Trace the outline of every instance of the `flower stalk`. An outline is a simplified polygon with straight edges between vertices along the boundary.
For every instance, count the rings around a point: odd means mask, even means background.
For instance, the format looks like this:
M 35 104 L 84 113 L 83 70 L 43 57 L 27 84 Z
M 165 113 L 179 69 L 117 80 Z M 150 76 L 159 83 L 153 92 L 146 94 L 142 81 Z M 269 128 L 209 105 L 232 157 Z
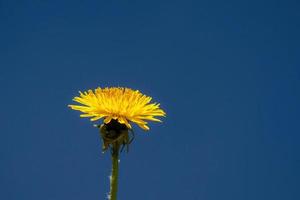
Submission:
M 109 200 L 117 200 L 118 183 L 118 179 L 119 163 L 119 150 L 120 146 L 117 141 L 113 144 L 112 153 L 112 173 L 110 179 L 110 187 Z

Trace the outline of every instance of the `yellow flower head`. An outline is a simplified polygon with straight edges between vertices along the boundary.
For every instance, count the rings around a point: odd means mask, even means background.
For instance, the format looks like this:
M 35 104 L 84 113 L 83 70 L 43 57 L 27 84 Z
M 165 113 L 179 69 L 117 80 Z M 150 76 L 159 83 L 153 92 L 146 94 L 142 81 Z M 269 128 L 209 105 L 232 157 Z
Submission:
M 133 90 L 129 88 L 117 87 L 105 88 L 103 89 L 99 87 L 94 90 L 90 90 L 83 92 L 79 92 L 80 96 L 73 99 L 76 103 L 77 102 L 83 105 L 69 105 L 70 108 L 74 110 L 78 110 L 85 114 L 80 114 L 80 117 L 91 117 L 91 121 L 95 121 L 104 118 L 104 123 L 107 124 L 113 119 L 118 121 L 119 123 L 124 124 L 130 129 L 131 129 L 130 121 L 137 124 L 140 127 L 145 130 L 149 130 L 146 120 L 161 122 L 160 120 L 154 117 L 162 116 L 166 115 L 164 111 L 160 108 L 160 104 L 156 103 L 151 103 L 152 98 L 141 93 L 137 90 Z

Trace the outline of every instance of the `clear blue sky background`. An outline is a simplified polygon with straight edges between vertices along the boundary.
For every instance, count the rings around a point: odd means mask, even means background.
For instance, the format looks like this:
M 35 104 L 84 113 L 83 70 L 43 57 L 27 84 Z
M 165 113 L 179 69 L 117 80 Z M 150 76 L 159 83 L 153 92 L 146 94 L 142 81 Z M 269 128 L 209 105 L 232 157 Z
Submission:
M 119 200 L 187 199 L 192 200 L 300 200 L 299 188 L 300 182 L 300 122 L 300 59 L 300 22 L 299 1 L 233 1 L 170 1 L 48 1 L 2 1 L 0 3 L 0 87 L 1 91 L 0 140 L 0 200 L 81 200 L 104 199 L 109 189 L 110 155 L 101 153 L 101 143 L 97 130 L 89 120 L 79 118 L 79 113 L 66 108 L 78 91 L 101 86 L 124 86 L 138 89 L 158 101 L 168 114 L 162 124 L 151 124 L 151 131 L 146 133 L 136 127 L 136 137 L 129 154 L 122 154 L 121 160 Z

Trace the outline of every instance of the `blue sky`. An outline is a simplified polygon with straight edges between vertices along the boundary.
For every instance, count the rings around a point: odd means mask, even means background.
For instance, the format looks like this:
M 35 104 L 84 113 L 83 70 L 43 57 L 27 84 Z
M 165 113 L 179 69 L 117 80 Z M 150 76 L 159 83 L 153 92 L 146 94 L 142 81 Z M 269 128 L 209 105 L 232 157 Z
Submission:
M 59 200 L 104 199 L 109 189 L 110 155 L 101 153 L 101 142 L 97 131 L 89 120 L 80 118 L 78 113 L 67 108 L 78 91 L 102 86 L 123 86 L 138 89 L 160 103 L 167 115 L 162 124 L 150 123 L 151 129 L 147 134 L 135 126 L 136 137 L 128 154 L 122 154 L 120 166 L 119 199 L 134 199 L 152 200 L 156 199 L 233 200 L 294 200 L 299 199 L 300 105 L 300 70 L 299 66 L 300 26 L 299 2 L 295 1 L 151 1 L 147 2 L 141 1 L 16 1 L 0 1 L 0 55 L 1 123 L 0 146 L 0 199 L 9 200 L 29 199 Z

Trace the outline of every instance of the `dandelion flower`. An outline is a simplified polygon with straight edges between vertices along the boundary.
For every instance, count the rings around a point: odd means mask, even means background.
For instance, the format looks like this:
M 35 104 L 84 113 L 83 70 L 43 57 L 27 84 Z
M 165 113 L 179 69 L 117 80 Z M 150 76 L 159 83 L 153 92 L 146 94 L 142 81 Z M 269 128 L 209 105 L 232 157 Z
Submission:
M 156 117 L 163 117 L 167 114 L 160 108 L 160 104 L 151 102 L 152 98 L 141 93 L 137 90 L 133 90 L 129 88 L 120 87 L 102 88 L 98 87 L 97 89 L 80 92 L 79 96 L 72 99 L 80 105 L 68 105 L 71 109 L 80 111 L 82 112 L 81 117 L 90 117 L 92 122 L 103 118 L 103 124 L 97 126 L 100 130 L 100 135 L 103 141 L 103 152 L 109 148 L 111 149 L 112 161 L 112 171 L 109 198 L 111 200 L 116 200 L 117 198 L 119 158 L 119 152 L 126 146 L 128 152 L 128 148 L 134 137 L 131 123 L 135 123 L 144 130 L 149 130 L 148 121 L 162 122 Z
M 80 96 L 74 98 L 73 100 L 83 105 L 68 105 L 71 109 L 80 111 L 84 114 L 79 115 L 82 117 L 91 117 L 91 121 L 95 121 L 104 118 L 104 123 L 107 124 L 111 122 L 111 120 L 116 120 L 121 124 L 125 124 L 127 128 L 132 129 L 130 122 L 132 122 L 136 124 L 140 127 L 145 130 L 149 130 L 146 120 L 151 121 L 162 122 L 155 117 L 160 117 L 165 116 L 165 112 L 160 108 L 160 104 L 156 103 L 151 103 L 152 98 L 141 93 L 137 90 L 133 90 L 129 88 L 117 87 L 105 88 L 103 89 L 99 87 L 94 90 L 90 90 L 83 92 L 79 92 Z

